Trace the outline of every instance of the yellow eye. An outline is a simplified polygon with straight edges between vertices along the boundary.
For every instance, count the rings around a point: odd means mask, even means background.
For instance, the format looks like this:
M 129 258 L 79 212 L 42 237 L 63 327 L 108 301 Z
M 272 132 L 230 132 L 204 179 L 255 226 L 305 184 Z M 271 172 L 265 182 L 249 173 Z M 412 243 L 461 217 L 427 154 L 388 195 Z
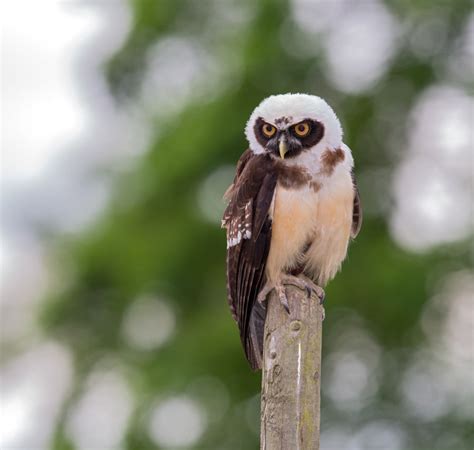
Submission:
M 275 133 L 276 132 L 276 128 L 273 126 L 269 124 L 265 123 L 262 127 L 262 131 L 264 135 L 268 138 L 272 137 Z
M 297 136 L 302 137 L 304 137 L 308 135 L 310 131 L 310 127 L 308 123 L 306 122 L 302 122 L 298 124 L 297 123 L 294 127 L 294 130 Z

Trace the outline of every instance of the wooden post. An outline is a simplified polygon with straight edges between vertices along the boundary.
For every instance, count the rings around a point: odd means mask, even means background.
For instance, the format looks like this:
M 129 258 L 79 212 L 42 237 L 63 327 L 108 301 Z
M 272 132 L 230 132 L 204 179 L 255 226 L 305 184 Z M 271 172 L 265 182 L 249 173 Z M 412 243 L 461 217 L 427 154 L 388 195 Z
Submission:
M 306 293 L 293 286 L 287 286 L 286 290 L 290 309 L 290 316 L 284 309 L 274 292 L 269 299 L 264 338 L 261 405 L 261 450 L 318 450 L 320 438 L 320 386 L 323 307 L 315 295 L 308 299 Z

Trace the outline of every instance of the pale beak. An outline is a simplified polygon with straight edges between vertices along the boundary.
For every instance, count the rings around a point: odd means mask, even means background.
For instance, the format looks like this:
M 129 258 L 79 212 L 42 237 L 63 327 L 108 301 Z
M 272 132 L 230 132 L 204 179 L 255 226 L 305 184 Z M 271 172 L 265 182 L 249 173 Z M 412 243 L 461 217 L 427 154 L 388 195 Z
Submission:
M 286 152 L 287 154 L 288 149 L 285 135 L 282 135 L 279 141 L 279 153 L 281 158 L 284 159 Z

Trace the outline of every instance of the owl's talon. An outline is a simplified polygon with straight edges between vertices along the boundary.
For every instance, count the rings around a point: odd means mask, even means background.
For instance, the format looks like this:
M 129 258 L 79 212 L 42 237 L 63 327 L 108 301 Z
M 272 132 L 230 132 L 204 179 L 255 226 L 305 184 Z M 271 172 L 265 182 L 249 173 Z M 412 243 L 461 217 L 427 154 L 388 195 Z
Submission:
M 275 290 L 278 296 L 280 302 L 289 315 L 290 314 L 290 310 L 288 301 L 285 290 L 285 287 L 281 284 L 267 282 L 258 294 L 257 299 L 258 302 L 263 303 L 272 290 Z
M 290 309 L 284 285 L 292 285 L 306 292 L 308 298 L 311 298 L 313 292 L 318 297 L 320 306 L 322 305 L 325 297 L 325 293 L 323 289 L 307 277 L 301 278 L 290 275 L 288 275 L 281 278 L 278 283 L 272 283 L 268 281 L 267 282 L 258 294 L 257 299 L 260 303 L 264 302 L 271 291 L 275 290 L 279 298 L 280 302 L 287 312 L 290 314 Z
M 288 314 L 290 314 L 290 309 L 287 297 L 285 292 L 285 288 L 282 286 L 280 286 L 278 294 L 280 302 Z
M 288 315 L 290 314 L 290 310 L 288 302 L 285 296 L 284 298 L 280 298 L 280 301 L 283 307 L 288 314 Z
M 325 298 L 325 292 L 321 287 L 321 295 L 318 295 L 317 293 L 319 300 L 319 304 L 322 305 L 323 305 Z
M 299 277 L 289 275 L 285 277 L 281 280 L 283 284 L 289 284 L 297 287 L 302 290 L 306 291 L 309 299 L 314 292 L 319 299 L 321 305 L 324 300 L 325 296 L 325 292 L 320 286 L 316 285 L 313 281 L 306 277 L 302 278 L 297 278 Z

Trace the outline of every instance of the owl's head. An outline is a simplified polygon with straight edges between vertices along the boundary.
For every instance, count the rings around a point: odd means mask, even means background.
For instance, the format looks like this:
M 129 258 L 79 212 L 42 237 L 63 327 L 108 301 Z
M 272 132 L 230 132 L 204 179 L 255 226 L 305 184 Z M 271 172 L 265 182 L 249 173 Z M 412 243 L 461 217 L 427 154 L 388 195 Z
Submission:
M 268 153 L 279 158 L 292 159 L 305 152 L 312 152 L 322 150 L 339 148 L 342 143 L 342 131 L 340 123 L 332 108 L 320 97 L 304 94 L 283 94 L 271 96 L 265 99 L 256 107 L 247 123 L 245 133 L 250 145 L 250 149 L 256 154 Z

